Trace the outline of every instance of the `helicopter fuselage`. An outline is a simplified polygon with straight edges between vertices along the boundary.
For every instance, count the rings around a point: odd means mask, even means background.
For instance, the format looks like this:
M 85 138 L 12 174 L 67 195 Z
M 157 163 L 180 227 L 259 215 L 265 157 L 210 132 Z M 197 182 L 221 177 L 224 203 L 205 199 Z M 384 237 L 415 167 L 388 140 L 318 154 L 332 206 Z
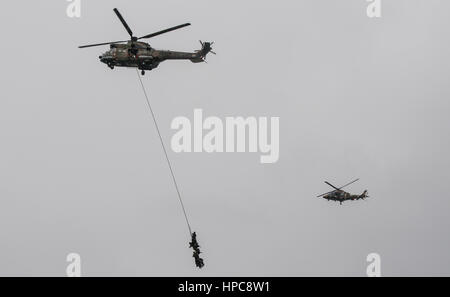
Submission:
M 344 201 L 350 197 L 351 195 L 348 193 L 344 191 L 340 190 L 336 190 L 322 197 L 328 200 Z
M 99 56 L 100 61 L 112 69 L 115 67 L 133 67 L 142 70 L 151 70 L 158 67 L 159 63 L 166 60 L 189 60 L 195 63 L 204 62 L 200 51 L 192 53 L 186 52 L 180 52 L 164 50 L 157 50 L 153 48 L 148 44 L 144 42 L 129 42 L 125 44 L 111 44 L 110 48 L 111 49 Z
M 367 195 L 367 191 L 365 191 L 360 195 L 354 195 L 349 193 L 342 190 L 335 190 L 328 194 L 323 196 L 323 198 L 328 200 L 337 201 L 341 203 L 348 200 L 355 200 L 364 199 L 368 197 Z

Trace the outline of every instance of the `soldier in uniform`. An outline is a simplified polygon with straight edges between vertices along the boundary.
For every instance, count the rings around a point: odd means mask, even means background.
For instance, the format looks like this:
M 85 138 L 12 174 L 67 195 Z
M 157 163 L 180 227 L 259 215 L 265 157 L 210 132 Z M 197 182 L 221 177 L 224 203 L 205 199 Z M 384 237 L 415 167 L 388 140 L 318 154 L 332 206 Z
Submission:
M 194 260 L 195 258 L 195 263 L 198 268 L 202 268 L 204 265 L 204 260 L 200 257 L 201 251 L 200 252 L 200 247 L 197 240 L 197 236 L 196 232 L 193 232 L 191 236 L 192 238 L 190 244 L 189 242 L 189 247 L 193 249 L 194 250 L 193 254 Z

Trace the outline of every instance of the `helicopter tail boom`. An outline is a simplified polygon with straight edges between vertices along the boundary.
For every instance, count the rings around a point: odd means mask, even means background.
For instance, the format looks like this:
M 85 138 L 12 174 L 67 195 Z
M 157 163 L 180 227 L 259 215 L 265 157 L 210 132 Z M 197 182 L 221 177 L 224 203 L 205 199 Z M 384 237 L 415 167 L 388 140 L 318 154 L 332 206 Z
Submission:
M 160 61 L 169 60 L 189 60 L 194 63 L 206 62 L 205 61 L 206 56 L 209 52 L 213 53 L 211 46 L 213 44 L 209 42 L 204 42 L 206 43 L 202 43 L 202 48 L 194 52 L 182 52 L 162 50 L 155 50 L 152 52 L 152 56 Z

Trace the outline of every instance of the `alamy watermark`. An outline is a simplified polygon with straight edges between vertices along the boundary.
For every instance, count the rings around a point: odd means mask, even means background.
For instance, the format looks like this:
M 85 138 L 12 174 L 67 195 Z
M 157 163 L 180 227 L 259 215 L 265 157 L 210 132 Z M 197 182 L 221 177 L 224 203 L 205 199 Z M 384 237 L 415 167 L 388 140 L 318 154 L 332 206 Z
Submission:
M 66 268 L 66 275 L 69 277 L 81 277 L 81 257 L 79 254 L 75 253 L 71 253 L 67 255 L 66 260 L 69 264 Z
M 368 277 L 381 277 L 381 258 L 379 254 L 375 253 L 370 253 L 367 257 L 366 259 L 370 264 L 367 266 L 366 273 Z
M 279 158 L 279 117 L 271 117 L 270 119 L 266 117 L 249 117 L 245 118 L 241 117 L 227 117 L 223 120 L 214 116 L 203 118 L 203 109 L 194 109 L 193 123 L 188 117 L 181 116 L 174 118 L 171 124 L 171 128 L 178 131 L 173 136 L 171 140 L 171 148 L 175 153 L 188 152 L 226 153 L 239 152 L 260 153 L 260 163 L 276 163 Z
M 81 16 L 81 0 L 66 0 L 71 3 L 69 3 L 66 10 L 66 13 L 69 18 L 80 18 Z
M 371 18 L 381 18 L 381 0 L 366 0 L 370 3 L 367 8 L 366 12 L 368 17 Z

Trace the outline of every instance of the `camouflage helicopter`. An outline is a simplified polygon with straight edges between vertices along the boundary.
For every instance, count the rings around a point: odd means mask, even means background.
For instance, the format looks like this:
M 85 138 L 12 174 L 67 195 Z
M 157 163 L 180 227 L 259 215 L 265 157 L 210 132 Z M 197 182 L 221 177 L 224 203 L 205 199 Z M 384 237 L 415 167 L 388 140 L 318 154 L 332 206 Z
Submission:
M 158 67 L 159 63 L 166 60 L 189 60 L 194 63 L 205 62 L 206 55 L 210 52 L 216 54 L 212 50 L 212 42 L 204 42 L 200 41 L 202 48 L 192 53 L 163 50 L 157 50 L 152 48 L 149 44 L 138 40 L 151 38 L 159 35 L 185 27 L 190 25 L 190 23 L 183 24 L 143 36 L 138 38 L 134 36 L 132 31 L 117 8 L 113 8 L 115 13 L 127 31 L 131 38 L 130 40 L 109 42 L 94 44 L 79 46 L 79 48 L 96 47 L 94 46 L 110 45 L 110 50 L 99 56 L 100 61 L 112 69 L 116 66 L 119 67 L 132 67 L 140 69 L 143 76 L 146 70 L 151 70 Z
M 351 200 L 356 200 L 363 199 L 363 200 L 368 197 L 368 191 L 366 190 L 360 195 L 355 195 L 349 194 L 349 193 L 342 190 L 345 187 L 359 180 L 360 179 L 356 179 L 338 188 L 326 181 L 324 182 L 328 185 L 335 189 L 334 190 L 317 196 L 317 197 L 321 197 L 328 200 L 328 201 L 332 200 L 333 201 L 339 201 L 341 205 L 344 201 Z

